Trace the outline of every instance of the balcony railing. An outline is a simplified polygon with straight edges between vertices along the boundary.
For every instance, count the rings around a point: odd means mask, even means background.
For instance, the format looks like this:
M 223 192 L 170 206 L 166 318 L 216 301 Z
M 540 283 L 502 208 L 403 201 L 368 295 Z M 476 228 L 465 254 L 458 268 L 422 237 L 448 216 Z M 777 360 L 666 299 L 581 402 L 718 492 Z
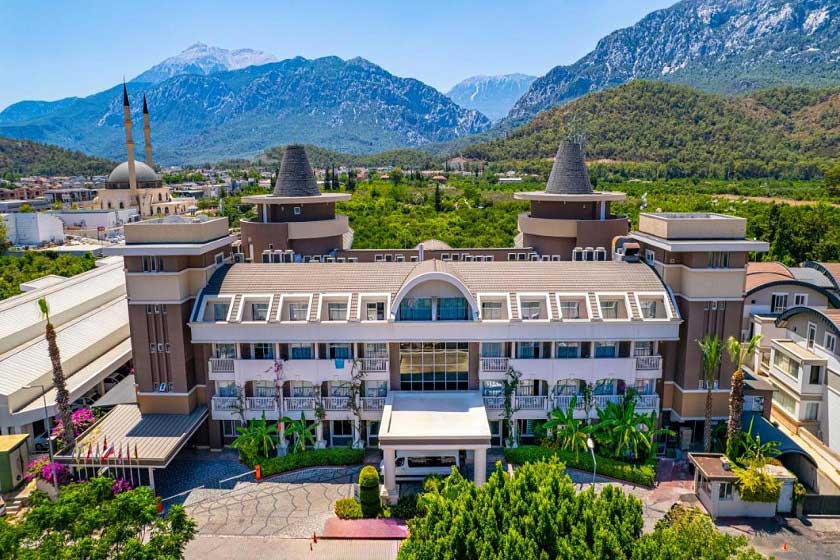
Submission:
M 389 360 L 386 358 L 360 358 L 361 366 L 364 372 L 372 373 L 385 372 L 389 371 Z
M 636 402 L 636 409 L 644 409 L 659 410 L 659 396 L 655 394 L 650 395 L 638 395 Z
M 273 397 L 267 397 L 259 396 L 257 397 L 246 397 L 246 407 L 248 410 L 265 411 L 276 411 L 277 400 Z
M 635 358 L 636 362 L 636 370 L 644 371 L 653 370 L 659 370 L 661 366 L 661 356 L 657 355 L 650 355 L 648 356 L 638 356 Z
M 210 373 L 223 374 L 227 373 L 232 374 L 234 373 L 234 359 L 228 358 L 210 358 L 209 365 Z
M 485 407 L 489 409 L 504 409 L 504 397 L 500 396 L 483 396 Z
M 385 402 L 385 397 L 362 397 L 361 400 L 362 408 L 365 410 L 383 410 Z
M 609 402 L 617 403 L 617 404 L 621 402 L 623 395 L 615 394 L 611 394 L 607 395 L 597 395 L 593 396 L 593 404 L 595 408 L 605 408 Z
M 481 370 L 487 372 L 506 372 L 508 368 L 508 358 L 504 357 L 489 357 L 487 358 L 483 357 L 480 361 Z
M 554 397 L 554 407 L 564 410 L 567 410 L 572 401 L 573 395 L 559 395 Z M 584 407 L 582 395 L 576 395 L 576 401 L 575 410 L 584 410 Z
M 321 400 L 325 410 L 349 410 L 349 397 L 325 397 Z
M 240 408 L 240 399 L 237 397 L 212 397 L 212 407 L 214 411 L 222 411 L 227 412 L 238 411 Z
M 541 410 L 546 408 L 548 397 L 544 395 L 534 396 L 527 396 L 515 395 L 515 408 L 523 410 Z
M 315 406 L 315 401 L 314 397 L 286 397 L 284 400 L 284 409 L 287 411 L 303 411 L 314 410 Z

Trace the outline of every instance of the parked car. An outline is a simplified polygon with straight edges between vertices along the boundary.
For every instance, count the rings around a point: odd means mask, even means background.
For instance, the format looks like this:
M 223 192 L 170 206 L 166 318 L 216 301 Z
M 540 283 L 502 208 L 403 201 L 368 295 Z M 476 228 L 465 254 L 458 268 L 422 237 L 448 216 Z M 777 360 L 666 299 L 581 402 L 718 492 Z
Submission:
M 428 452 L 401 452 L 397 451 L 395 462 L 395 474 L 397 479 L 422 479 L 430 475 L 448 476 L 453 466 L 459 469 L 460 465 L 458 453 L 452 451 Z M 380 474 L 384 479 L 384 460 L 380 465 Z
M 45 452 L 49 451 L 49 444 L 51 438 L 53 442 L 53 449 L 56 449 L 56 438 L 50 436 L 46 431 L 33 439 L 33 443 L 36 451 L 41 452 Z

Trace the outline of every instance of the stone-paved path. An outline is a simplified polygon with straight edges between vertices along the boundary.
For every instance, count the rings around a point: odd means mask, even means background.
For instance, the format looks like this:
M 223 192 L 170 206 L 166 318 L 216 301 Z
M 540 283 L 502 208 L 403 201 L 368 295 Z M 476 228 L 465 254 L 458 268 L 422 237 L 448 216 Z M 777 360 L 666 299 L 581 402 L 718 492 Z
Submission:
M 224 492 L 198 492 L 188 498 L 185 504 L 188 513 L 196 521 L 199 534 L 238 536 L 265 536 L 310 537 L 313 533 L 321 531 L 326 520 L 332 517 L 334 504 L 340 498 L 354 496 L 354 483 L 358 478 L 360 467 L 318 467 L 280 475 L 259 483 L 240 483 L 232 490 Z

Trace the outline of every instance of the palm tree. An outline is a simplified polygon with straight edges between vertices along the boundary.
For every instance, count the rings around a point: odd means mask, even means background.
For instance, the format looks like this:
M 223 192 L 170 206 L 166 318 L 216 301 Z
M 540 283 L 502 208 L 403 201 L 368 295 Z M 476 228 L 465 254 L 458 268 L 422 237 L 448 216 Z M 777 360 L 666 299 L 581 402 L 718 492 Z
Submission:
M 292 449 L 293 453 L 305 451 L 307 444 L 315 444 L 315 438 L 314 432 L 315 428 L 315 424 L 307 425 L 303 411 L 299 420 L 294 420 L 284 416 L 281 421 L 285 424 L 285 432 L 293 438 L 294 443 Z
M 572 396 L 566 410 L 565 411 L 559 408 L 553 410 L 544 425 L 547 430 L 551 430 L 555 435 L 556 440 L 562 449 L 567 449 L 573 451 L 577 459 L 579 451 L 587 451 L 588 427 L 580 420 L 573 417 L 577 402 L 577 396 Z
M 49 317 L 49 307 L 45 298 L 39 298 L 38 303 L 42 315 L 46 320 L 45 336 L 47 341 L 50 360 L 52 365 L 53 385 L 56 390 L 56 402 L 60 419 L 64 427 L 62 439 L 65 447 L 72 447 L 75 443 L 75 438 L 69 396 L 61 363 L 61 358 L 56 339 L 56 333 Z
M 608 402 L 604 409 L 597 409 L 598 421 L 594 428 L 596 436 L 600 444 L 611 450 L 614 457 L 622 458 L 628 455 L 638 458 L 640 444 L 643 450 L 648 447 L 646 435 L 638 428 L 642 421 L 641 416 L 635 411 L 635 394 L 631 389 L 620 403 Z
M 655 443 L 659 436 L 663 434 L 671 436 L 675 435 L 675 432 L 666 428 L 657 428 L 657 415 L 656 411 L 651 411 L 647 414 L 639 414 L 638 417 L 640 429 L 643 435 L 641 442 L 643 447 L 643 455 L 645 459 L 650 459 L 654 454 L 656 450 Z
M 267 422 L 264 411 L 260 419 L 250 421 L 247 425 L 235 427 L 238 434 L 236 439 L 231 443 L 231 447 L 238 449 L 243 456 L 248 460 L 254 460 L 261 456 L 267 458 L 272 456 L 279 439 L 276 434 L 277 430 L 276 424 Z
M 712 437 L 712 390 L 714 382 L 714 378 L 720 364 L 722 353 L 722 341 L 718 336 L 706 335 L 702 340 L 698 341 L 702 355 L 702 367 L 706 389 L 706 396 L 703 441 L 704 449 L 705 453 L 711 451 Z
M 758 346 L 762 335 L 754 335 L 748 342 L 742 344 L 739 340 L 731 336 L 726 343 L 730 360 L 734 363 L 736 368 L 732 375 L 729 403 L 729 419 L 727 433 L 727 454 L 734 450 L 737 437 L 741 430 L 741 424 L 744 402 L 744 375 L 742 367 L 747 358 L 753 354 Z

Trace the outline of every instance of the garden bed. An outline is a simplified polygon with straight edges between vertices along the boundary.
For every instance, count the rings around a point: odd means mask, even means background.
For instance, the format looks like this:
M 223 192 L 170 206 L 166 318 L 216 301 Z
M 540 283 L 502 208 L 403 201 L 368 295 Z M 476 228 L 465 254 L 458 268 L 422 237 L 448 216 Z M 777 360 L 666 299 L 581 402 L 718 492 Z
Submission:
M 297 453 L 291 453 L 283 457 L 259 458 L 249 465 L 252 469 L 256 464 L 260 465 L 262 477 L 264 477 L 308 467 L 319 466 L 342 466 L 362 464 L 364 457 L 364 449 L 336 448 L 327 448 L 325 449 L 312 449 Z
M 574 452 L 561 449 L 551 449 L 538 446 L 521 446 L 517 448 L 504 448 L 504 455 L 507 462 L 518 465 L 546 460 L 552 457 L 557 457 L 567 467 L 589 472 L 593 470 L 592 458 L 590 454 L 580 452 L 576 457 Z M 596 455 L 597 463 L 596 472 L 601 475 L 619 480 L 650 487 L 654 486 L 656 477 L 656 460 L 654 459 L 642 464 L 635 464 L 623 462 L 615 459 Z

